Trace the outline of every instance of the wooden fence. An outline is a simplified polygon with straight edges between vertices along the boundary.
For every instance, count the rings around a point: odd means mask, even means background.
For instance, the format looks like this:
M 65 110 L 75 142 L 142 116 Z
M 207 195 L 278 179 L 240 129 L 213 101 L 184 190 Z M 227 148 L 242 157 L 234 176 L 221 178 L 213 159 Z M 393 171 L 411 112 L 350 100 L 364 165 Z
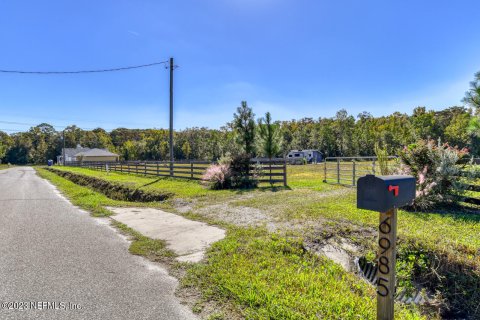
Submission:
M 193 160 L 191 161 L 177 161 L 173 162 L 165 161 L 132 161 L 110 162 L 67 162 L 65 166 L 72 166 L 81 167 L 104 171 L 109 171 L 142 175 L 148 176 L 169 177 L 194 180 L 200 180 L 205 171 L 214 162 Z M 251 161 L 251 165 L 252 175 L 254 171 L 260 171 L 259 182 L 275 184 L 280 183 L 287 187 L 287 173 L 285 159 L 273 159 L 271 160 Z

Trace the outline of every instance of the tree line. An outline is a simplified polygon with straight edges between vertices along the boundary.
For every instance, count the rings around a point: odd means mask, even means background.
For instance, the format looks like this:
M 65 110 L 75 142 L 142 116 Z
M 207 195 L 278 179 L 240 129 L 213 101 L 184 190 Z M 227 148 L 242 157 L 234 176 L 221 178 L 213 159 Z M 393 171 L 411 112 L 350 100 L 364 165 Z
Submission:
M 412 114 L 396 112 L 387 116 L 375 117 L 366 111 L 355 116 L 350 114 L 344 109 L 339 110 L 333 118 L 304 118 L 297 120 L 273 121 L 269 112 L 263 118 L 257 119 L 252 109 L 244 102 L 237 108 L 232 121 L 218 129 L 195 127 L 174 132 L 174 159 L 216 160 L 227 154 L 233 155 L 244 153 L 254 156 L 269 157 L 283 157 L 292 149 L 317 149 L 327 156 L 369 156 L 375 154 L 375 146 L 379 144 L 393 155 L 406 146 L 422 139 L 435 139 L 460 148 L 468 148 L 470 155 L 480 156 L 480 71 L 475 76 L 464 99 L 465 106 L 454 106 L 439 111 L 429 110 L 424 107 L 416 107 Z M 105 148 L 120 155 L 122 160 L 169 160 L 168 129 L 136 129 L 118 128 L 108 132 L 101 128 L 90 130 L 83 130 L 73 124 L 59 132 L 50 124 L 42 123 L 26 131 L 10 134 L 0 131 L 0 159 L 3 163 L 22 164 L 43 164 L 48 159 L 54 159 L 61 154 L 64 135 L 66 148 L 72 148 L 78 145 L 90 148 Z

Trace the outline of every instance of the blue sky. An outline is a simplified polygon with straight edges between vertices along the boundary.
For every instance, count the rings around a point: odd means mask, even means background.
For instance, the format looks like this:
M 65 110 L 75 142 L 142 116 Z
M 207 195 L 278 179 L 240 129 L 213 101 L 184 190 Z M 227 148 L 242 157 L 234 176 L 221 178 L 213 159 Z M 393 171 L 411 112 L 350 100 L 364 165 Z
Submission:
M 269 110 L 275 119 L 285 120 L 304 117 L 331 117 L 342 107 L 355 116 L 364 110 L 378 116 L 397 111 L 410 113 L 418 104 L 437 109 L 459 104 L 475 72 L 480 70 L 480 44 L 478 32 L 480 28 L 480 1 L 420 1 L 222 0 L 148 1 L 144 0 L 48 1 L 5 0 L 0 2 L 0 69 L 41 70 L 72 70 L 105 68 L 133 65 L 165 60 L 172 56 L 179 67 L 175 72 L 175 127 L 179 129 L 195 126 L 217 128 L 229 121 L 241 100 L 246 100 L 259 117 Z M 50 76 L 0 74 L 0 121 L 31 123 L 47 122 L 60 126 L 74 123 L 86 129 L 99 126 L 109 129 L 121 126 L 132 128 L 168 127 L 168 70 L 160 67 L 114 73 Z M 28 125 L 0 123 L 0 129 L 28 129 Z

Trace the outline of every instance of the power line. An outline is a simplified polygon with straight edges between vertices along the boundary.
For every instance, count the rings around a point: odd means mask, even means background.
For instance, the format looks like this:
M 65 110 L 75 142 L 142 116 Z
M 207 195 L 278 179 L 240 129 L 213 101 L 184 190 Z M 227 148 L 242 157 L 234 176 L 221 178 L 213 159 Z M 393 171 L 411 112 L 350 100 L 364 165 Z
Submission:
M 21 130 L 11 129 L 6 129 L 0 128 L 0 131 L 4 131 L 17 132 L 23 132 Z
M 34 123 L 12 122 L 14 121 L 4 121 L 0 120 L 0 123 L 5 124 L 21 125 L 34 127 L 38 126 L 43 123 L 32 124 Z M 66 128 L 69 126 L 54 125 L 46 122 L 42 122 L 49 125 L 55 128 Z M 92 130 L 97 128 L 85 128 L 83 129 Z
M 80 126 L 76 124 L 72 124 L 67 126 L 63 125 L 58 125 L 52 124 L 48 121 L 41 122 L 35 123 L 28 123 L 22 122 L 6 121 L 0 120 L 0 124 L 15 125 L 25 126 L 36 127 L 43 123 L 51 126 L 55 128 L 68 128 L 74 126 L 78 127 L 80 129 L 84 130 L 88 130 L 103 129 L 107 131 L 121 128 L 125 128 L 125 126 L 118 124 L 113 124 L 113 129 L 106 129 L 101 126 L 101 125 L 94 127 L 88 127 Z M 142 127 L 148 127 L 151 125 L 143 124 L 136 124 Z M 81 122 L 92 122 L 93 124 L 93 121 L 78 121 Z M 133 128 L 136 129 L 142 129 L 140 128 Z M 73 123 L 76 121 L 70 121 Z M 150 128 L 145 128 L 148 129 L 152 129 Z M 129 129 L 131 128 L 127 128 L 125 129 Z
M 35 120 L 36 124 L 19 122 L 8 121 L 4 121 L 0 120 L 0 123 L 10 124 L 25 125 L 35 126 L 41 123 L 45 123 L 49 124 L 53 122 L 54 123 L 62 122 L 75 124 L 76 123 L 86 123 L 97 124 L 100 122 L 97 120 L 75 119 L 55 118 L 49 117 L 47 118 L 40 118 L 40 120 Z M 112 125 L 120 128 L 124 126 L 140 126 L 147 127 L 152 125 L 150 124 L 144 123 L 128 122 L 105 122 L 104 124 Z M 32 115 L 23 115 L 17 114 L 13 116 L 19 117 L 23 117 L 25 118 L 32 117 Z M 0 115 L 0 119 L 1 118 L 11 117 L 11 115 Z
M 12 70 L 4 70 L 0 69 L 0 73 L 28 74 L 37 74 L 41 75 L 54 74 L 70 74 L 93 73 L 112 72 L 143 68 L 150 67 L 158 65 L 163 65 L 168 69 L 168 61 L 163 61 L 159 62 L 155 62 L 147 64 L 131 66 L 114 68 L 106 69 L 88 70 L 66 71 L 34 71 Z

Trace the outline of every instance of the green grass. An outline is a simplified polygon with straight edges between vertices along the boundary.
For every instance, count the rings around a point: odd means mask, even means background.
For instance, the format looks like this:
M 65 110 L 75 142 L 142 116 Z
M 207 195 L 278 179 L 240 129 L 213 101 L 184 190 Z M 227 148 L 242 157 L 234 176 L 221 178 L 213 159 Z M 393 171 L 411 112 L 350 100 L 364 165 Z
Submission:
M 11 167 L 13 167 L 8 165 L 9 164 L 0 164 L 0 170 L 7 169 Z
M 295 190 L 295 192 L 280 192 L 268 195 L 260 195 L 254 198 L 238 200 L 234 204 L 240 206 L 244 206 L 273 211 L 278 217 L 288 219 L 312 219 L 325 218 L 333 220 L 348 221 L 363 226 L 376 227 L 378 223 L 378 213 L 356 209 L 356 189 L 345 189 L 340 193 L 331 192 L 323 196 L 309 190 Z M 431 248 L 448 248 L 457 249 L 461 247 L 468 248 L 472 251 L 476 251 L 480 246 L 480 215 L 467 213 L 457 209 L 443 212 L 432 212 L 422 213 L 399 210 L 398 225 L 398 232 L 399 238 L 411 239 L 428 244 Z
M 68 171 L 104 179 L 110 181 L 121 183 L 128 186 L 145 190 L 150 190 L 154 191 L 159 190 L 174 193 L 177 197 L 186 198 L 194 198 L 210 196 L 217 197 L 220 195 L 227 195 L 232 193 L 232 191 L 216 191 L 210 190 L 204 187 L 196 181 L 163 177 L 153 177 L 130 174 L 100 171 L 91 169 L 75 167 L 69 167 L 55 166 L 55 169 Z
M 63 194 L 75 205 L 89 211 L 94 217 L 102 217 L 111 215 L 110 211 L 104 208 L 106 206 L 112 206 L 125 204 L 122 202 L 113 200 L 100 193 L 94 191 L 86 187 L 83 187 L 76 184 L 53 173 L 41 168 L 36 168 L 37 174 L 43 178 L 47 179 L 60 189 Z
M 287 172 L 288 184 L 290 188 L 297 189 L 308 189 L 318 191 L 323 191 L 342 188 L 339 186 L 335 186 L 328 184 L 323 183 L 324 177 L 324 169 L 323 165 L 319 164 L 313 164 L 311 165 L 303 165 L 287 166 Z
M 269 233 L 262 229 L 246 229 L 236 228 L 230 230 L 226 238 L 214 244 L 208 254 L 208 263 L 193 266 L 182 282 L 182 286 L 197 286 L 202 288 L 204 299 L 214 299 L 227 303 L 233 301 L 241 313 L 248 319 L 375 319 L 376 315 L 375 292 L 374 288 L 368 285 L 329 260 L 312 255 L 304 251 L 300 240 Z M 396 311 L 397 319 L 417 319 L 421 318 L 416 310 L 410 310 L 402 306 L 397 306 Z

